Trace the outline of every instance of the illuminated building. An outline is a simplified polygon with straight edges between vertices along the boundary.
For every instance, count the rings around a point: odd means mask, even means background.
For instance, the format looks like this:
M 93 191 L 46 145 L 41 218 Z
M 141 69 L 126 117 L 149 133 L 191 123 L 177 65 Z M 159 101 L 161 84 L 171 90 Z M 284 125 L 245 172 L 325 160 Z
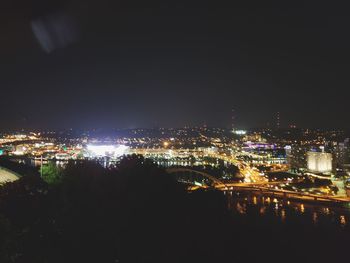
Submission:
M 286 153 L 287 153 L 287 157 L 290 168 L 292 171 L 296 172 L 300 169 L 305 169 L 307 166 L 306 154 L 309 150 L 309 148 L 308 146 L 296 145 L 291 145 L 291 149 L 290 150 L 288 149 Z
M 307 152 L 307 169 L 313 172 L 324 173 L 331 172 L 332 170 L 332 154 L 323 152 Z
M 337 142 L 331 141 L 327 142 L 326 146 L 327 152 L 328 152 L 332 153 L 333 157 L 333 169 L 339 172 L 342 172 L 349 171 L 350 157 L 350 147 L 349 138 L 348 138 L 343 141 L 339 142 Z
M 123 155 L 127 154 L 128 147 L 124 145 L 87 145 L 87 152 L 88 150 L 90 156 L 93 157 L 119 157 Z
M 26 146 L 22 145 L 18 145 L 15 147 L 15 151 L 12 153 L 15 155 L 22 155 L 26 154 L 26 153 L 28 149 Z

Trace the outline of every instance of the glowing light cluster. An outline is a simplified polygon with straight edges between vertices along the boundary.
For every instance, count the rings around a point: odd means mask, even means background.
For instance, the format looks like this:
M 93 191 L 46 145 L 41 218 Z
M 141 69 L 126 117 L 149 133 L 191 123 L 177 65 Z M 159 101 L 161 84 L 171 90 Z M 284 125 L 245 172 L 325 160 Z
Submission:
M 236 130 L 233 132 L 237 135 L 246 135 L 247 131 L 243 130 Z
M 127 151 L 129 147 L 124 145 L 87 145 L 87 149 L 90 153 L 92 156 L 99 157 L 110 156 L 114 157 L 118 157 L 123 155 L 126 154 Z

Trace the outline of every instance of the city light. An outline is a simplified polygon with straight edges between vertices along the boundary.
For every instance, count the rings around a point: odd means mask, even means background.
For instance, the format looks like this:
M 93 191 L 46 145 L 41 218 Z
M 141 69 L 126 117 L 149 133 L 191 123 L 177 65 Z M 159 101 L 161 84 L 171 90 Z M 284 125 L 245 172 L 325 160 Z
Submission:
M 124 145 L 87 145 L 87 149 L 92 156 L 97 157 L 102 157 L 109 156 L 118 157 L 123 155 L 126 154 L 127 151 L 129 147 L 128 147 Z
M 263 189 L 268 188 L 276 194 L 280 194 L 284 191 L 291 191 L 299 194 L 298 198 L 303 199 L 305 195 L 316 194 L 323 197 L 331 195 L 346 201 L 350 193 L 350 184 L 345 184 L 336 178 L 335 173 L 342 173 L 349 174 L 349 170 L 345 170 L 346 166 L 340 167 L 332 167 L 333 163 L 345 162 L 342 158 L 349 149 L 348 140 L 338 142 L 334 141 L 326 145 L 325 140 L 326 136 L 338 134 L 334 131 L 328 132 L 313 131 L 309 129 L 305 131 L 305 137 L 287 139 L 270 134 L 271 130 L 235 130 L 239 134 L 247 134 L 238 138 L 232 135 L 232 129 L 227 130 L 219 128 L 198 128 L 160 129 L 152 131 L 140 129 L 132 129 L 127 136 L 109 137 L 87 137 L 84 133 L 72 140 L 59 134 L 57 138 L 53 137 L 54 132 L 46 133 L 36 133 L 34 138 L 33 133 L 23 134 L 4 134 L 0 139 L 0 149 L 3 155 L 20 160 L 29 158 L 37 163 L 42 160 L 47 161 L 59 161 L 63 163 L 69 160 L 98 160 L 105 166 L 112 165 L 123 156 L 133 154 L 140 155 L 151 160 L 158 165 L 166 168 L 173 167 L 186 167 L 192 169 L 207 169 L 211 167 L 220 170 L 219 178 L 225 181 L 224 188 L 217 184 L 211 187 L 221 190 L 239 185 L 252 186 Z M 305 189 L 294 183 L 317 178 L 329 179 L 325 186 L 318 186 L 313 183 Z M 225 169 L 231 166 L 235 166 L 237 170 L 237 175 Z M 281 172 L 286 174 L 281 178 L 274 174 Z M 321 151 L 308 153 L 310 150 Z M 208 187 L 204 183 L 202 187 Z M 334 145 L 331 149 L 329 145 Z
M 246 135 L 247 133 L 247 131 L 243 130 L 236 130 L 233 132 L 237 135 Z

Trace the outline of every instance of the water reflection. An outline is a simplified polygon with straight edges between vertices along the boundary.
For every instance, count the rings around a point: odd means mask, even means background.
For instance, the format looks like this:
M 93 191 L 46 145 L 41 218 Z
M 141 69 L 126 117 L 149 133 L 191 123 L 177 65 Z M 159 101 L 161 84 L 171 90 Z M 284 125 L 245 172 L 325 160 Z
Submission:
M 344 215 L 341 215 L 340 218 L 340 224 L 343 226 L 347 225 L 346 224 L 346 219 Z
M 285 222 L 286 217 L 286 213 L 285 209 L 282 209 L 281 214 L 281 221 L 284 222 Z
M 257 197 L 255 195 L 253 198 L 253 204 L 256 205 L 257 205 Z
M 315 224 L 317 224 L 318 220 L 318 216 L 316 212 L 313 212 L 313 217 L 312 217 L 314 225 Z
M 227 196 L 229 201 L 229 207 L 232 212 L 247 216 L 251 215 L 253 216 L 257 215 L 263 218 L 276 219 L 282 223 L 289 222 L 294 222 L 308 223 L 314 225 L 326 225 L 328 224 L 337 225 L 341 227 L 350 227 L 348 223 L 350 216 L 350 208 L 343 206 L 325 206 L 324 204 L 312 203 L 302 203 L 294 201 L 286 200 L 282 198 L 270 197 L 266 197 L 243 192 L 239 193 L 235 192 L 228 192 Z

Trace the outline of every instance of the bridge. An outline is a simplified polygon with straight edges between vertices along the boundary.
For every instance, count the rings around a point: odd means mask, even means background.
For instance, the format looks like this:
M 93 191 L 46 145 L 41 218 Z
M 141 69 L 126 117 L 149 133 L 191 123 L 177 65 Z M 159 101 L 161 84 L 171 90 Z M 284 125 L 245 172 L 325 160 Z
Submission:
M 246 182 L 242 183 L 226 183 L 219 179 L 205 172 L 183 167 L 174 167 L 172 168 L 167 168 L 166 171 L 171 174 L 184 172 L 189 173 L 194 173 L 202 176 L 212 181 L 213 182 L 213 186 L 212 187 L 219 190 L 227 190 L 239 187 L 253 187 L 266 186 L 267 184 L 272 185 L 277 185 L 282 183 L 286 183 L 288 181 L 279 181 L 271 182 L 263 181 L 247 183 Z M 208 188 L 210 186 L 201 186 L 204 188 Z
M 213 154 L 208 154 L 208 156 L 213 158 L 220 159 L 227 162 L 232 164 L 238 167 L 240 171 L 240 173 L 244 179 L 246 183 L 251 183 L 249 182 L 257 183 L 255 182 L 267 183 L 268 180 L 264 177 L 255 169 L 251 168 L 249 164 L 248 164 L 243 161 L 236 159 L 235 155 L 228 156 L 224 154 L 218 153 L 211 153 Z
M 314 201 L 325 203 L 331 203 L 346 204 L 350 203 L 350 198 L 345 196 L 336 196 L 318 195 L 314 194 L 297 192 L 288 190 L 278 189 L 269 188 L 265 186 L 261 186 L 252 184 L 249 185 L 241 183 L 243 184 L 229 185 L 231 186 L 227 188 L 222 188 L 219 190 L 228 191 L 245 191 L 254 192 L 260 195 L 286 199 L 290 200 L 301 201 L 311 201 L 316 202 Z
M 209 174 L 205 172 L 195 170 L 181 167 L 182 168 L 169 168 L 165 170 L 169 173 L 178 173 L 182 172 L 193 173 L 200 175 L 212 181 L 214 185 L 210 186 L 200 186 L 190 187 L 189 190 L 194 190 L 200 188 L 206 188 L 211 187 L 218 190 L 225 191 L 241 191 L 254 192 L 261 195 L 270 197 L 275 198 L 279 198 L 298 201 L 309 201 L 327 203 L 334 203 L 343 204 L 350 203 L 350 198 L 345 196 L 335 196 L 319 195 L 308 193 L 304 193 L 286 190 L 281 189 L 277 189 L 268 187 L 274 185 L 278 185 L 282 183 L 286 183 L 285 181 L 269 182 L 264 181 L 247 183 L 225 183 Z
M 177 168 L 173 167 L 175 168 L 168 168 L 165 170 L 169 173 L 178 173 L 182 172 L 193 173 L 203 176 L 203 177 L 208 179 L 212 181 L 213 182 L 215 187 L 225 187 L 225 183 L 224 183 L 220 180 L 209 174 L 205 172 L 192 169 L 188 168 L 182 168 L 184 167 Z
M 228 155 L 221 153 L 213 153 L 207 152 L 201 151 L 203 152 L 197 153 L 200 156 L 205 156 L 221 160 L 234 165 L 238 167 L 241 175 L 247 183 L 252 182 L 265 182 L 268 180 L 263 176 L 256 169 L 252 168 L 249 164 L 241 160 L 237 159 L 235 155 Z M 163 148 L 156 149 L 139 148 L 133 149 L 131 153 L 139 154 L 147 157 L 147 153 L 160 155 L 167 154 L 176 156 L 177 155 L 181 155 L 181 150 L 177 149 L 171 149 L 171 150 Z M 204 176 L 208 178 L 210 177 Z M 214 178 L 209 178 L 212 179 Z

